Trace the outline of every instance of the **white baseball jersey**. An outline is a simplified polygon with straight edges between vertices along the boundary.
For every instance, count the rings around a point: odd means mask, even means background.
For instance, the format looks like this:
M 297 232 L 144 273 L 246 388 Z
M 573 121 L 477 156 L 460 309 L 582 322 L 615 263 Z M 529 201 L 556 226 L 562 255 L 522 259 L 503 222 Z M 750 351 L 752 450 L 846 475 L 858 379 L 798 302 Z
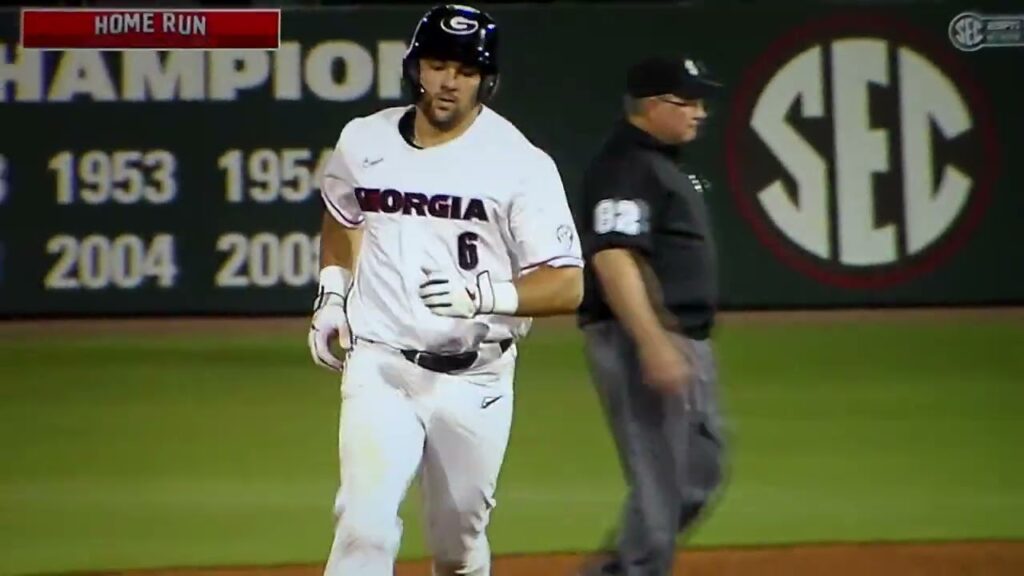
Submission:
M 513 124 L 486 106 L 465 133 L 450 142 L 422 149 L 410 145 L 399 132 L 399 120 L 409 107 L 395 107 L 349 121 L 342 131 L 324 176 L 322 194 L 328 210 L 344 227 L 364 229 L 363 241 L 346 307 L 353 336 L 401 348 L 451 353 L 475 349 L 481 342 L 523 337 L 530 328 L 530 318 L 483 314 L 472 319 L 447 318 L 432 313 L 421 301 L 417 291 L 430 269 L 461 276 L 473 287 L 478 273 L 489 270 L 492 281 L 511 281 L 545 264 L 553 267 L 583 266 L 578 236 L 559 172 L 550 156 L 529 142 Z

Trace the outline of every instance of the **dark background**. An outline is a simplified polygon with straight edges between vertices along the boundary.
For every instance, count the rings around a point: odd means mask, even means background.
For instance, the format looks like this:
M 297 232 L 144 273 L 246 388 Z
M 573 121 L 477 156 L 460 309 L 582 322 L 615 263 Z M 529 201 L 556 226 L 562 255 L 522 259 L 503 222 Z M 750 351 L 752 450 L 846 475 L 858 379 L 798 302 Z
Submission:
M 1021 75 L 1024 48 L 990 48 L 964 53 L 953 48 L 946 31 L 952 17 L 967 9 L 990 13 L 1013 12 L 1013 3 L 922 1 L 763 3 L 759 2 L 529 3 L 502 2 L 482 4 L 502 25 L 502 86 L 494 106 L 557 161 L 574 206 L 581 172 L 619 114 L 622 71 L 633 60 L 649 52 L 685 51 L 704 59 L 729 88 L 724 100 L 716 103 L 706 137 L 689 153 L 688 161 L 712 183 L 708 198 L 715 220 L 723 269 L 723 307 L 727 309 L 1019 304 L 1024 301 L 1024 268 L 1016 233 L 1024 216 L 1024 183 L 1017 151 L 1024 148 Z M 7 316 L 146 314 L 286 314 L 307 312 L 315 289 L 315 236 L 319 230 L 320 204 L 315 188 L 304 202 L 225 202 L 225 175 L 216 162 L 228 149 L 308 149 L 314 165 L 350 118 L 405 101 L 377 98 L 376 42 L 405 40 L 427 4 L 300 2 L 156 2 L 155 6 L 284 6 L 282 41 L 301 43 L 304 58 L 313 47 L 325 41 L 351 40 L 374 55 L 374 87 L 366 97 L 347 102 L 323 101 L 307 89 L 300 100 L 273 99 L 274 55 L 270 54 L 271 78 L 232 101 L 100 102 L 81 96 L 70 102 L 12 102 L 13 86 L 6 83 L 7 100 L 0 102 L 0 153 L 6 160 L 6 198 L 0 198 L 0 314 Z M 780 63 L 793 54 L 777 51 L 787 38 L 798 48 L 831 41 L 819 22 L 837 18 L 860 23 L 851 34 L 886 38 L 898 45 L 925 46 L 926 55 L 963 90 L 973 84 L 977 98 L 969 101 L 976 129 L 959 144 L 937 151 L 935 159 L 963 167 L 975 183 L 991 180 L 988 201 L 966 211 L 953 227 L 973 218 L 966 233 L 950 235 L 921 257 L 878 269 L 852 270 L 810 258 L 797 249 L 743 211 L 751 193 L 730 179 L 730 164 L 745 183 L 778 173 L 778 166 L 744 126 L 743 94 L 756 98 L 758 62 Z M 52 159 L 59 151 L 169 150 L 176 160 L 177 199 L 167 205 L 57 205 Z M 47 248 L 57 235 L 70 237 L 135 235 L 147 243 L 159 232 L 174 235 L 174 286 L 161 288 L 151 277 L 136 288 L 47 289 L 43 280 L 57 265 L 61 254 Z M 284 263 L 233 252 L 225 235 L 240 234 L 250 242 L 261 232 L 275 235 L 267 245 L 276 250 L 287 234 L 302 233 L 307 240 L 287 262 L 308 281 L 296 287 L 279 278 L 269 286 L 218 287 L 215 278 L 238 255 L 240 272 L 261 268 L 273 280 Z M 18 47 L 18 11 L 0 9 L 0 54 L 10 63 Z M 895 132 L 894 91 L 872 92 L 873 127 Z M 66 52 L 46 52 L 41 54 L 45 93 Z M 118 94 L 121 90 L 121 53 L 103 52 L 104 65 Z M 138 6 L 120 2 L 49 2 L 33 6 Z M 900 189 L 881 178 L 874 193 L 884 196 Z M 984 118 L 989 118 L 994 140 L 986 147 L 983 136 Z M 729 146 L 730 121 L 736 123 L 736 140 L 746 148 Z M 68 276 L 77 277 L 81 262 L 74 258 Z M 975 185 L 970 206 L 984 195 Z M 334 66 L 336 79 L 345 75 L 344 66 Z

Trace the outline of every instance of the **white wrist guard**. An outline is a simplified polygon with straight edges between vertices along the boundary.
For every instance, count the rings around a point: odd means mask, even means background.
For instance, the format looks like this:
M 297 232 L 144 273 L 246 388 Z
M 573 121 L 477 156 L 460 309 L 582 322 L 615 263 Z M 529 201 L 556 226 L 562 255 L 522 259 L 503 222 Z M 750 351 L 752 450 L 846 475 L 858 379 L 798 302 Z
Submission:
M 518 292 L 513 282 L 503 281 L 491 282 L 488 271 L 478 275 L 478 287 L 480 294 L 479 313 L 486 314 L 513 315 L 517 312 L 519 303 Z
M 493 314 L 513 315 L 517 312 L 519 303 L 518 292 L 513 282 L 499 282 L 494 284 L 494 305 Z
M 341 301 L 342 306 L 351 287 L 353 276 L 351 272 L 344 268 L 332 265 L 321 269 L 319 277 L 319 287 L 317 297 L 314 304 L 314 308 L 318 309 L 336 298 Z

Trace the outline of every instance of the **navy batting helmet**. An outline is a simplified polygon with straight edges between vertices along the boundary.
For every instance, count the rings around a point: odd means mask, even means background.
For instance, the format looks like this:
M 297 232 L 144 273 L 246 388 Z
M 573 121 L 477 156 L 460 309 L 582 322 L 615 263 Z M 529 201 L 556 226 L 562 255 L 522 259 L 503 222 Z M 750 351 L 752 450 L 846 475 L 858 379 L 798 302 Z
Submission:
M 422 57 L 457 61 L 480 68 L 482 78 L 478 98 L 479 102 L 485 102 L 494 96 L 498 86 L 499 77 L 497 56 L 498 34 L 496 22 L 487 14 L 469 6 L 450 4 L 436 6 L 427 12 L 419 21 L 403 60 L 403 80 L 414 101 L 418 101 L 424 92 L 419 79 L 419 61 Z

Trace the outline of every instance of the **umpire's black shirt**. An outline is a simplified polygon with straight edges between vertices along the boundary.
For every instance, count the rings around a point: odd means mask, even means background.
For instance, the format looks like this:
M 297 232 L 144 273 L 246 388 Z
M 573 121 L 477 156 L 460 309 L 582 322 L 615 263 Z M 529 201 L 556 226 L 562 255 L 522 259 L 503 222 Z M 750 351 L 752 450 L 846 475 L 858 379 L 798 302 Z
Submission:
M 702 339 L 708 336 L 713 324 L 718 295 L 715 249 L 706 206 L 703 196 L 706 186 L 700 178 L 684 171 L 680 164 L 681 146 L 666 145 L 623 119 L 589 166 L 583 178 L 583 194 L 579 221 L 583 252 L 588 264 L 585 270 L 585 294 L 578 312 L 578 323 L 582 325 L 615 317 L 604 298 L 590 258 L 602 249 L 619 247 L 632 249 L 641 256 L 661 286 L 661 294 L 653 294 L 655 309 L 676 322 L 679 330 L 693 338 Z M 658 298 L 664 307 L 659 310 Z

